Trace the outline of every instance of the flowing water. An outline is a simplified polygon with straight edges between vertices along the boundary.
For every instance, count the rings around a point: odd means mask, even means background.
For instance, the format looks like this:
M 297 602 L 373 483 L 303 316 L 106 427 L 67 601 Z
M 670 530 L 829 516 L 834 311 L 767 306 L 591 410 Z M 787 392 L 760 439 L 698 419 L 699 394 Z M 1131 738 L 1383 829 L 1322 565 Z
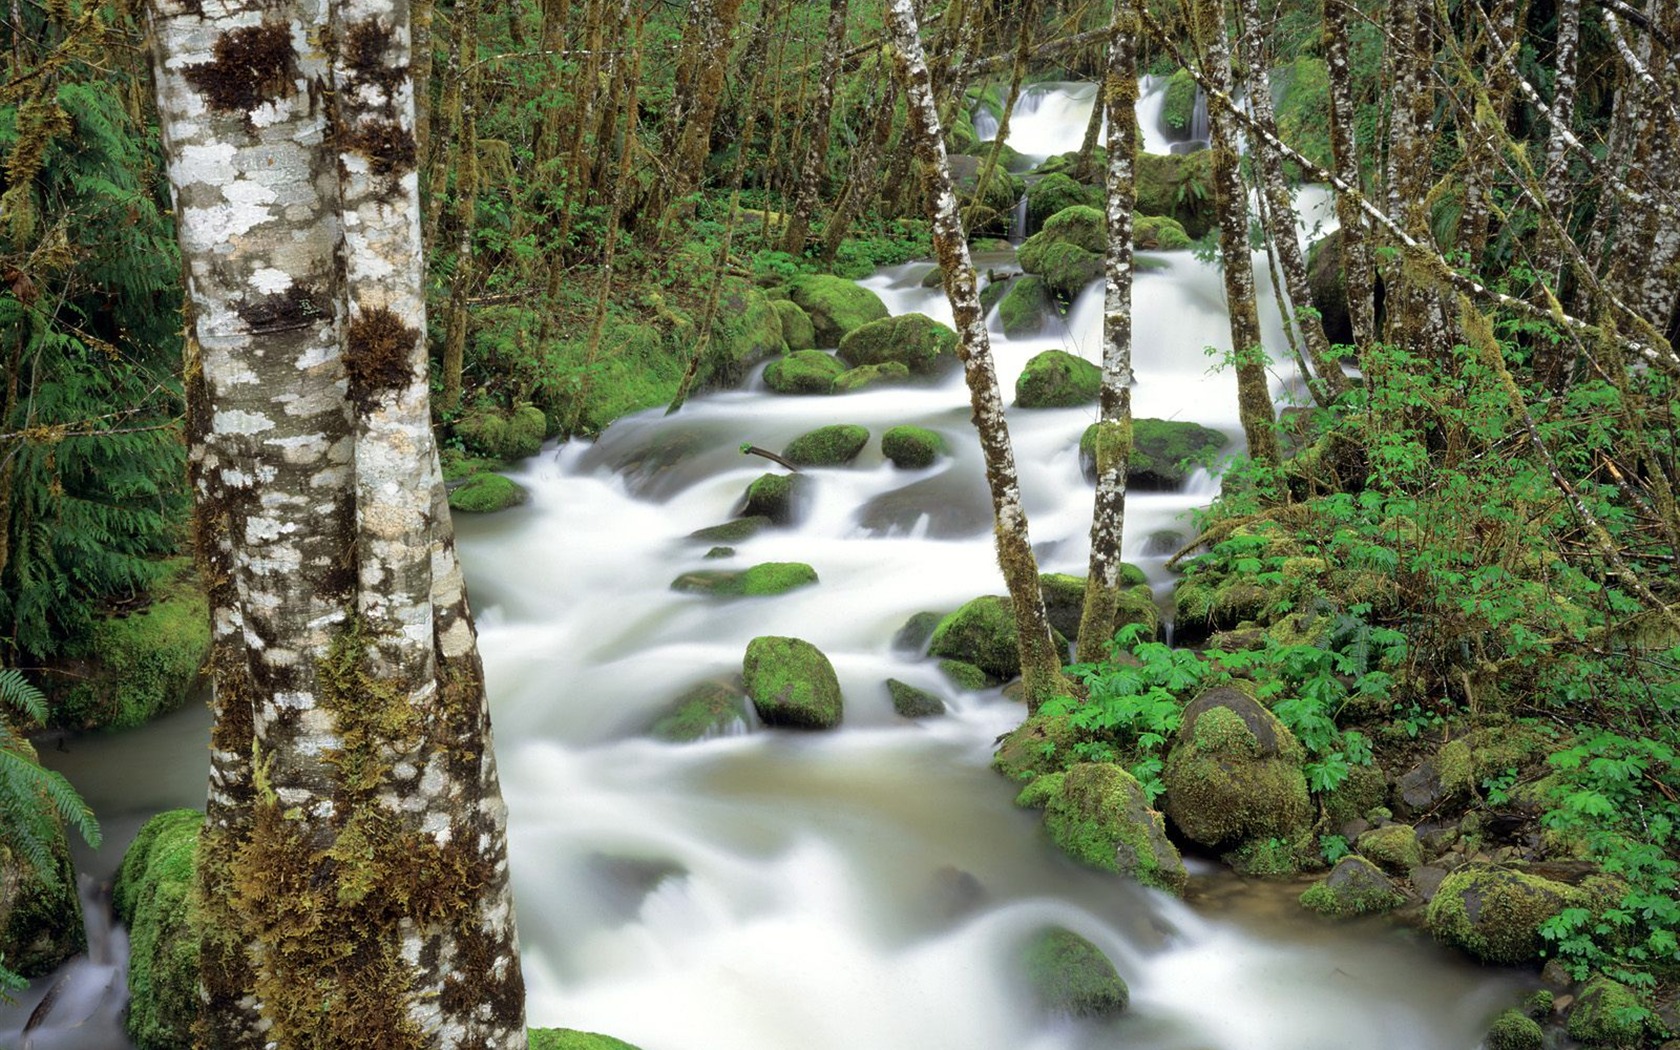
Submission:
M 492 695 L 531 1022 L 609 1032 L 649 1050 L 1063 1049 L 1128 1046 L 1142 1050 L 1473 1050 L 1488 1019 L 1514 994 L 1509 978 L 1464 966 L 1413 937 L 1384 927 L 1331 927 L 1312 921 L 1263 884 L 1232 894 L 1228 877 L 1198 865 L 1190 905 L 1071 863 L 1041 836 L 1036 814 L 1012 806 L 1013 787 L 986 767 L 994 740 L 1019 722 L 1023 709 L 996 691 L 958 691 L 922 656 L 895 648 L 894 635 L 910 616 L 1003 590 L 966 389 L 956 375 L 934 386 L 817 398 L 778 397 L 758 385 L 693 400 L 675 417 L 646 413 L 527 461 L 518 477 L 533 497 L 522 509 L 458 522 Z M 1216 271 L 1179 252 L 1136 279 L 1136 414 L 1197 421 L 1240 439 L 1232 375 L 1212 372 L 1205 347 L 1229 343 Z M 820 734 L 769 731 L 742 722 L 734 732 L 685 746 L 651 741 L 645 729 L 687 686 L 736 675 L 748 640 L 766 634 L 804 637 L 832 658 L 847 702 L 842 729 Z M 56 761 L 105 813 L 120 813 L 106 867 L 142 813 L 202 798 L 204 717 L 195 711 L 117 741 L 78 741 Z M 1044 571 L 1084 572 L 1092 491 L 1080 471 L 1075 443 L 1095 415 L 1085 408 L 1009 412 L 1034 544 Z M 826 423 L 862 423 L 875 439 L 849 467 L 808 470 L 814 498 L 798 526 L 761 532 L 720 560 L 689 533 L 731 518 L 749 481 L 775 467 L 737 451 L 744 442 L 772 449 Z M 1102 948 L 1132 987 L 1131 1011 L 1101 1024 L 1039 1016 L 1018 972 L 1021 943 L 1048 923 L 1071 927 Z M 1125 552 L 1165 591 L 1164 561 L 1218 485 L 1203 471 L 1184 492 L 1130 495 Z M 807 561 L 821 582 L 779 597 L 728 600 L 670 590 L 684 571 Z M 1036 156 L 1077 148 L 1091 98 L 1051 87 L 1013 116 L 1011 143 Z M 1100 360 L 1100 288 L 1033 340 L 992 339 L 1005 394 L 1031 355 L 1054 346 Z M 942 432 L 953 454 L 926 470 L 897 471 L 879 455 L 879 433 L 904 422 Z M 895 313 L 918 310 L 949 322 L 944 296 L 921 286 L 926 263 L 893 268 L 867 281 Z M 944 716 L 912 722 L 895 715 L 883 682 L 894 676 L 942 697 Z M 0 1046 L 17 1033 L 30 1000 L 0 1019 Z M 1281 371 L 1274 386 L 1282 398 L 1299 384 Z M 1011 266 L 1008 253 L 979 260 L 982 269 Z

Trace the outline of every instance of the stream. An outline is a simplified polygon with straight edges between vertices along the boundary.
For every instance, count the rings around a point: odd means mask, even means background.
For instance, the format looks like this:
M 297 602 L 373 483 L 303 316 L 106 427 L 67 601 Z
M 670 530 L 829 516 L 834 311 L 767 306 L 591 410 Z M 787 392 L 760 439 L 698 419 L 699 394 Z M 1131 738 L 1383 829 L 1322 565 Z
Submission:
M 1490 1018 L 1516 996 L 1512 975 L 1468 965 L 1413 934 L 1380 924 L 1325 925 L 1292 904 L 1301 886 L 1243 882 L 1194 860 L 1189 904 L 1073 863 L 1043 837 L 1036 814 L 1013 806 L 1014 786 L 988 768 L 993 743 L 1025 714 L 998 690 L 963 692 L 893 637 L 912 615 L 1002 591 L 979 450 L 960 373 L 931 386 L 871 389 L 832 398 L 778 397 L 760 384 L 694 399 L 675 417 L 652 411 L 618 421 L 592 443 L 570 442 L 525 462 L 515 478 L 531 492 L 528 505 L 495 516 L 457 519 L 491 692 L 531 1024 L 606 1032 L 650 1050 L 912 1050 L 1062 1050 L 1123 1046 L 1137 1050 L 1475 1050 Z M 1234 378 L 1203 351 L 1229 343 L 1218 271 L 1178 251 L 1136 277 L 1134 414 L 1195 421 L 1240 439 Z M 844 726 L 830 733 L 771 731 L 743 722 L 732 733 L 685 745 L 653 741 L 646 729 L 689 686 L 738 674 L 746 644 L 757 635 L 797 635 L 830 656 L 845 696 Z M 74 738 L 42 755 L 69 776 L 104 820 L 111 845 L 81 865 L 109 873 L 140 819 L 164 807 L 202 805 L 207 719 L 196 707 L 124 737 Z M 1040 571 L 1085 574 L 1092 495 L 1075 447 L 1095 407 L 1008 413 Z M 744 442 L 778 451 L 799 434 L 828 423 L 864 424 L 873 439 L 851 466 L 809 470 L 813 501 L 797 526 L 762 531 L 719 560 L 689 533 L 730 519 L 750 481 L 777 467 L 737 451 Z M 1041 1016 L 1020 973 L 1020 946 L 1047 923 L 1076 930 L 1111 957 L 1132 990 L 1128 1014 L 1102 1023 Z M 1163 601 L 1172 585 L 1163 567 L 1219 484 L 1204 470 L 1182 492 L 1129 494 L 1124 555 L 1147 571 Z M 1012 118 L 1011 145 L 1035 157 L 1077 148 L 1094 92 L 1089 85 L 1047 85 L 1028 91 Z M 1100 284 L 1032 340 L 991 335 L 1006 402 L 1028 358 L 1051 347 L 1101 359 Z M 774 598 L 726 599 L 671 590 L 673 579 L 697 568 L 741 568 L 767 561 L 807 561 L 821 582 Z M 930 262 L 889 268 L 866 281 L 895 313 L 918 311 L 950 323 L 942 291 L 921 287 Z M 941 432 L 953 453 L 925 470 L 896 470 L 878 451 L 882 431 L 908 422 Z M 32 1035 L 34 1049 L 124 1047 L 95 996 L 79 1028 L 47 1024 Z M 945 715 L 911 722 L 894 713 L 884 682 L 892 676 L 941 696 Z M 18 1032 L 50 978 L 0 1013 L 0 1046 L 22 1046 Z M 1148 148 L 1163 151 L 1157 83 L 1138 103 Z M 1302 191 L 1309 224 L 1327 207 L 1324 194 Z M 978 257 L 980 271 L 1013 267 L 1012 252 Z M 1299 380 L 1280 368 L 1274 393 L 1287 402 Z M 1268 345 L 1280 357 L 1277 311 L 1268 309 Z

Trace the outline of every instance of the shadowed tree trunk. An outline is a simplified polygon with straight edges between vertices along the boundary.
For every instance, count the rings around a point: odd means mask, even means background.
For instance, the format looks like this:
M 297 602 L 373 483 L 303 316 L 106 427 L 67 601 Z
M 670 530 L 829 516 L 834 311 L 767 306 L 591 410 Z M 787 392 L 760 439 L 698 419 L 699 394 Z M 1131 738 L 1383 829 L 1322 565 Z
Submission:
M 1323 0 L 1324 46 L 1330 89 L 1330 139 L 1336 175 L 1349 187 L 1362 186 L 1355 131 L 1355 117 L 1346 18 L 1347 0 Z M 1360 350 L 1372 346 L 1376 337 L 1373 270 L 1365 217 L 1358 203 L 1349 193 L 1337 192 L 1336 197 L 1346 295 L 1354 343 Z
M 1028 521 L 1021 502 L 1015 464 L 983 312 L 949 170 L 936 102 L 911 0 L 890 0 L 888 14 L 896 60 L 909 108 L 910 133 L 928 185 L 935 252 L 942 268 L 944 287 L 952 307 L 976 428 L 982 449 L 993 506 L 998 557 L 1015 615 L 1026 700 L 1029 711 L 1067 689 L 1049 627 L 1028 532 Z
M 234 12 L 187 0 L 153 0 L 151 15 L 160 111 L 201 370 L 193 383 L 201 553 L 225 566 L 233 587 L 216 589 L 218 750 L 211 806 L 239 810 L 211 824 L 205 893 L 231 901 L 229 943 L 248 945 L 252 988 L 270 1045 L 301 1047 L 524 1047 L 523 990 L 507 880 L 505 829 L 477 652 L 432 442 L 423 335 L 422 258 L 406 4 L 305 0 Z M 231 1010 L 206 1022 L 220 1045 L 248 1045 Z M 244 821 L 243 842 L 217 850 L 215 829 Z M 293 49 L 327 27 L 331 53 Z
M 830 0 L 829 19 L 815 101 L 807 120 L 809 132 L 794 201 L 783 236 L 782 250 L 796 257 L 803 253 L 811 215 L 816 209 L 829 150 L 831 118 L 847 28 L 848 0 Z

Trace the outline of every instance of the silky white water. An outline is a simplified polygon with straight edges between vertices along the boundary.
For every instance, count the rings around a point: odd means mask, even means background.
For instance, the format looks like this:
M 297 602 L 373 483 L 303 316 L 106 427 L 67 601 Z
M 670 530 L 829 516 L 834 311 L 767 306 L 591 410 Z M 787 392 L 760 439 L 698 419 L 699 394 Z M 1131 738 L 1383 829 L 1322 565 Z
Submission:
M 1473 1050 L 1487 1021 L 1512 995 L 1509 982 L 1390 929 L 1217 916 L 1071 862 L 1042 837 L 1035 814 L 1012 806 L 1013 786 L 987 768 L 994 740 L 1019 722 L 1024 709 L 995 691 L 959 692 L 919 653 L 895 650 L 893 636 L 911 615 L 1002 591 L 980 458 L 960 375 L 930 387 L 869 390 L 835 398 L 778 397 L 759 386 L 696 398 L 672 418 L 650 411 L 528 461 L 517 475 L 532 500 L 504 514 L 458 522 L 492 698 L 531 1023 L 607 1032 L 649 1050 L 1055 1050 L 1120 1046 L 1166 1050 Z M 1181 251 L 1136 278 L 1134 331 L 1136 415 L 1191 420 L 1226 432 L 1240 450 L 1234 376 L 1212 369 L 1229 340 L 1217 271 Z M 833 660 L 847 702 L 842 729 L 815 735 L 739 726 L 737 733 L 683 746 L 648 740 L 646 728 L 687 686 L 737 675 L 747 642 L 765 633 L 806 638 Z M 1080 472 L 1076 444 L 1094 409 L 1010 410 L 1009 420 L 1040 570 L 1084 573 L 1092 491 Z M 202 799 L 204 719 L 195 712 L 154 727 L 155 745 L 78 743 L 57 761 L 104 812 L 138 814 Z M 793 437 L 826 423 L 862 423 L 873 440 L 849 467 L 809 470 L 813 504 L 797 527 L 765 530 L 716 560 L 690 532 L 728 520 L 754 477 L 783 469 L 737 451 L 744 442 L 779 451 Z M 1019 972 L 1020 945 L 1045 924 L 1067 925 L 1102 948 L 1132 987 L 1126 1017 L 1098 1024 L 1039 1016 Z M 1162 582 L 1164 558 L 1194 531 L 1188 515 L 1216 492 L 1217 478 L 1201 471 L 1185 492 L 1128 496 L 1125 553 Z M 808 561 L 821 582 L 779 597 L 728 600 L 670 590 L 680 573 L 772 561 Z M 1034 340 L 992 339 L 1006 399 L 1031 355 L 1054 346 L 1100 361 L 1100 288 L 1093 288 Z M 1044 155 L 1077 147 L 1091 100 L 1052 88 L 1014 114 L 1011 144 Z M 904 422 L 939 430 L 953 453 L 925 471 L 896 471 L 878 452 L 881 431 Z M 921 287 L 928 263 L 892 268 L 867 281 L 894 311 L 951 317 L 941 293 Z M 935 692 L 947 703 L 945 716 L 912 722 L 895 715 L 883 682 L 891 676 Z M 134 779 L 160 765 L 178 771 L 156 788 L 168 798 L 133 798 Z M 1285 401 L 1299 383 L 1280 368 L 1273 389 Z M 1276 311 L 1268 311 L 1268 345 L 1282 358 Z M 116 818 L 110 832 L 120 845 L 138 817 Z M 1011 267 L 1008 254 L 980 258 L 981 269 Z M 0 1015 L 0 1043 L 22 1026 Z

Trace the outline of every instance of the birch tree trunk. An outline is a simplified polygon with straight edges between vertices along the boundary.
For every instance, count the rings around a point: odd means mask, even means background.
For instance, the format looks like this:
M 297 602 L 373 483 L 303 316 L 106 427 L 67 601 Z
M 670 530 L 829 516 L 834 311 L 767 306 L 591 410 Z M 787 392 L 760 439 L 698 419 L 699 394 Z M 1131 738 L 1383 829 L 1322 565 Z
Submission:
M 1135 106 L 1138 94 L 1136 56 L 1141 27 L 1134 0 L 1116 0 L 1102 100 L 1109 132 L 1106 189 L 1107 252 L 1105 260 L 1104 355 L 1099 420 L 1095 443 L 1097 478 L 1090 542 L 1091 548 L 1077 647 L 1079 662 L 1101 660 L 1115 631 L 1114 619 L 1118 604 L 1127 476 L 1132 445 L 1131 383 L 1133 223 L 1136 194 L 1134 166 L 1138 134 Z
M 212 787 L 212 806 L 243 812 L 248 830 L 224 867 L 206 864 L 207 893 L 231 900 L 229 941 L 248 945 L 263 1042 L 284 1047 L 524 1047 L 523 995 L 505 864 L 505 813 L 497 787 L 475 641 L 441 497 L 425 367 L 419 207 L 407 3 L 309 0 L 249 7 L 198 0 L 154 0 L 151 11 L 159 103 L 201 369 L 196 384 L 198 512 L 211 537 L 200 549 L 226 563 L 231 587 L 217 591 L 219 660 L 230 660 L 232 624 L 238 623 L 243 664 L 218 667 L 217 769 L 224 778 L 249 767 L 251 788 L 225 780 Z M 232 1010 L 210 1019 L 209 1033 L 238 1025 Z M 218 1045 L 250 1045 L 237 1031 Z
M 1021 502 L 1015 464 L 975 274 L 958 211 L 932 85 L 911 0 L 890 0 L 887 13 L 896 60 L 908 104 L 911 136 L 933 200 L 931 219 L 935 251 L 942 267 L 944 287 L 952 307 L 976 428 L 982 449 L 993 506 L 998 557 L 1014 611 L 1028 711 L 1068 688 L 1060 670 L 1061 662 L 1052 639 L 1029 538 L 1027 517 Z

